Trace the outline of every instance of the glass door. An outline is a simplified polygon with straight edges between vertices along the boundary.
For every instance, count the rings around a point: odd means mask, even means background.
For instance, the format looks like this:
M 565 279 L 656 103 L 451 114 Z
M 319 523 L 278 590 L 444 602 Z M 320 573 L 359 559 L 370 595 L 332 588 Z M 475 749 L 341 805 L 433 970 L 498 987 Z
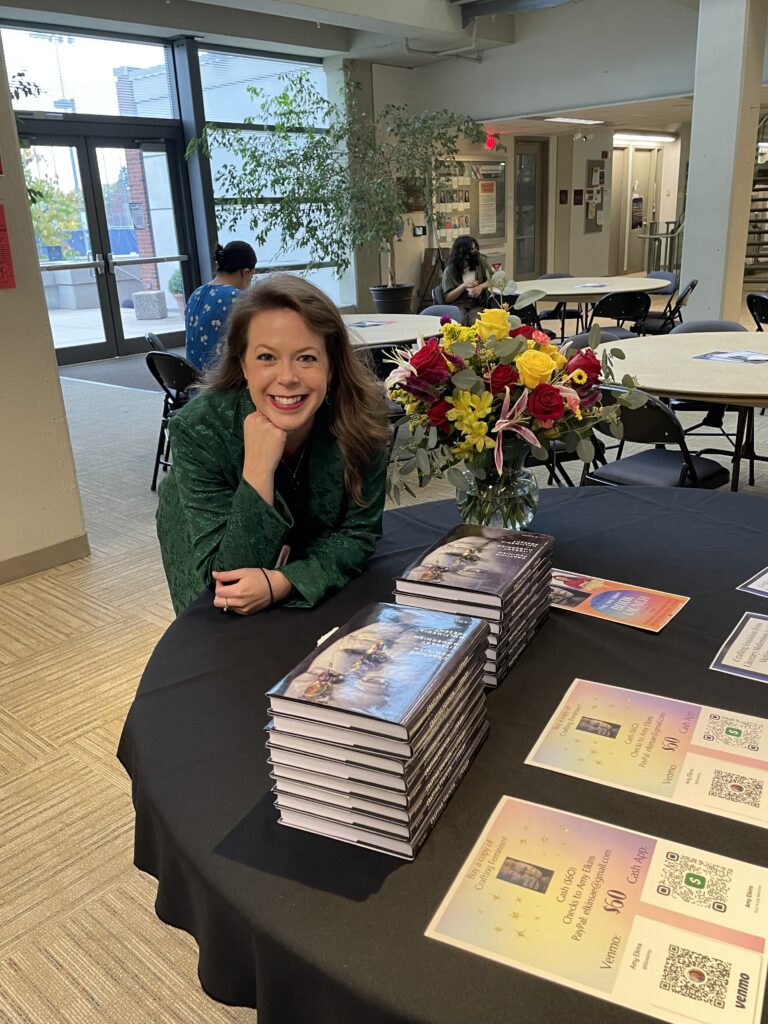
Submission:
M 181 181 L 174 149 L 164 140 L 112 140 L 80 136 L 60 137 L 32 138 L 22 151 L 43 283 L 58 362 L 64 364 L 147 351 L 146 333 L 159 334 L 168 348 L 184 344 L 184 296 L 192 290 L 182 212 Z
M 165 142 L 160 141 L 125 143 L 108 143 L 91 141 L 89 148 L 99 190 L 97 208 L 102 224 L 107 282 L 119 355 L 147 350 L 145 336 L 148 331 L 159 335 L 167 347 L 184 345 L 185 273 L 188 255 L 181 239 L 183 225 L 178 213 L 180 203 Z
M 513 273 L 516 280 L 529 280 L 543 274 L 546 264 L 546 142 L 515 140 L 515 252 Z

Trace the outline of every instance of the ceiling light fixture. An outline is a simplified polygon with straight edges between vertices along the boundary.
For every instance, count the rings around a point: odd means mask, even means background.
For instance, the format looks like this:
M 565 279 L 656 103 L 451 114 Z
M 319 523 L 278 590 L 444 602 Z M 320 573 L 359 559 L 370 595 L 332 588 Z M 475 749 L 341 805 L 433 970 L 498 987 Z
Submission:
M 589 125 L 603 124 L 607 122 L 600 120 L 595 120 L 567 117 L 549 117 L 544 119 L 544 121 L 570 124 Z
M 613 136 L 614 142 L 664 143 L 677 141 L 677 137 L 669 134 L 645 134 L 630 132 L 616 132 Z

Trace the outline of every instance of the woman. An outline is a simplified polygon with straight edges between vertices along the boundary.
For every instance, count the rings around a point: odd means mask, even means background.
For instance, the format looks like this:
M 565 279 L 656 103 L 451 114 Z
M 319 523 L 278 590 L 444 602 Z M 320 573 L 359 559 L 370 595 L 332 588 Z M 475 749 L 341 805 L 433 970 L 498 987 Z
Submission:
M 460 236 L 454 241 L 447 265 L 443 273 L 442 286 L 446 303 L 457 305 L 462 309 L 465 324 L 471 325 L 484 307 L 486 294 L 490 287 L 491 271 L 484 257 L 480 254 L 477 240 L 473 236 Z
M 234 301 L 240 292 L 250 283 L 257 262 L 254 250 L 247 242 L 233 240 L 224 247 L 217 245 L 214 256 L 217 273 L 209 283 L 201 286 L 194 291 L 187 302 L 185 313 L 186 335 L 186 357 L 202 374 L 220 354 L 220 333 Z
M 381 533 L 386 469 L 385 449 L 389 438 L 382 387 L 353 353 L 340 312 L 320 289 L 290 274 L 275 274 L 261 280 L 238 298 L 230 316 L 222 359 L 207 378 L 205 389 L 170 422 L 174 464 L 160 490 L 157 524 L 164 565 L 175 610 L 182 611 L 206 586 L 214 590 L 214 606 L 247 616 L 280 601 L 295 607 L 311 607 L 359 572 Z

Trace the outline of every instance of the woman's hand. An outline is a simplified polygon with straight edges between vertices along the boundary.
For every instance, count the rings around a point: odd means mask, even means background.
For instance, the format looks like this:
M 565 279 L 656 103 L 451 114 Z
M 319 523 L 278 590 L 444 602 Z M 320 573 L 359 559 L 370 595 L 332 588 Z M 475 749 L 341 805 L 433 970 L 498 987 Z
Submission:
M 250 615 L 285 599 L 291 593 L 292 585 L 281 572 L 274 570 L 263 570 L 259 568 L 244 568 L 226 571 L 214 571 L 212 575 L 215 582 L 214 606 L 243 615 Z M 271 599 L 269 585 L 272 587 L 273 602 Z M 268 586 L 265 573 L 269 580 Z
M 479 297 L 489 286 L 489 282 L 482 282 L 478 284 L 467 289 L 469 293 L 473 298 Z
M 287 434 L 257 410 L 247 416 L 243 422 L 244 444 L 244 453 L 243 476 L 268 504 L 272 505 L 274 501 L 274 477 L 275 471 L 284 453 L 287 438 Z

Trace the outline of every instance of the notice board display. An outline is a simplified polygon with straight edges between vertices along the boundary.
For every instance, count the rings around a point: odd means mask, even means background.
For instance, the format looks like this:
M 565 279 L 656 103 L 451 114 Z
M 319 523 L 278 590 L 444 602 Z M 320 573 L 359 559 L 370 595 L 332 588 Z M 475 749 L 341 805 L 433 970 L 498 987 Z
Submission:
M 436 198 L 436 211 L 444 219 L 444 227 L 437 231 L 437 238 L 440 245 L 450 246 L 457 237 L 468 234 L 477 238 L 482 244 L 490 241 L 501 242 L 506 241 L 506 165 L 504 161 L 482 160 L 466 160 L 455 164 L 455 173 L 450 176 L 450 187 L 439 188 Z
M 591 233 L 602 232 L 604 221 L 605 167 L 605 160 L 589 159 L 586 163 L 586 183 L 584 199 L 585 211 L 585 233 Z

